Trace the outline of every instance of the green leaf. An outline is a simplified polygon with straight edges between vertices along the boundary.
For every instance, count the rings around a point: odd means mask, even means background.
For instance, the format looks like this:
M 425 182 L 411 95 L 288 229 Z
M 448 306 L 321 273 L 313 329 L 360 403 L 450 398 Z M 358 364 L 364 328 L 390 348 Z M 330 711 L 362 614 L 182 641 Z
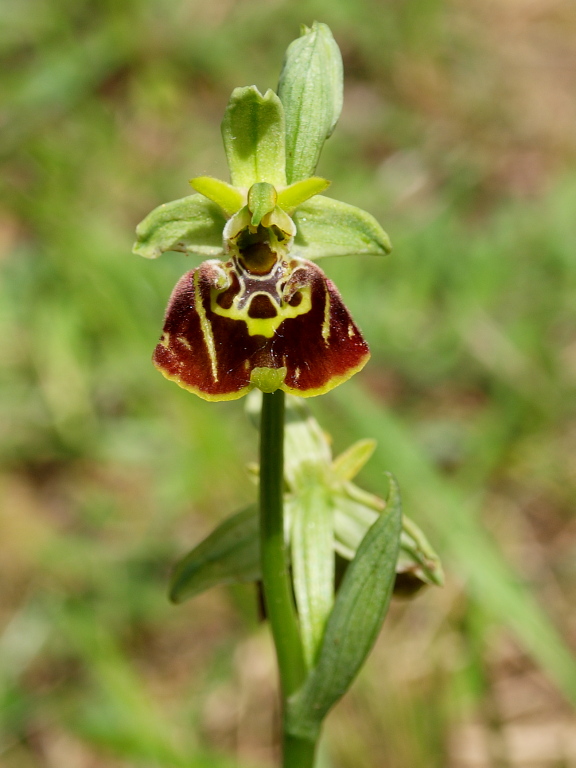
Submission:
M 291 504 L 292 527 L 291 532 L 291 548 L 293 580 L 306 662 L 310 668 L 315 661 L 322 639 L 327 619 L 333 606 L 334 596 L 334 578 L 335 568 L 333 530 L 333 513 L 330 490 L 322 483 L 322 478 L 311 477 L 307 487 L 301 489 Z
M 329 710 L 348 689 L 376 640 L 388 608 L 394 582 L 401 529 L 401 506 L 398 487 L 394 479 L 390 476 L 390 491 L 386 511 L 380 515 L 364 537 L 355 557 L 346 572 L 333 609 L 328 620 L 317 664 L 311 671 L 301 689 L 288 700 L 286 716 L 286 730 L 295 736 L 308 739 L 316 737 L 323 719 Z
M 286 118 L 286 173 L 289 183 L 297 182 L 313 175 L 325 140 L 330 136 L 340 115 L 343 98 L 343 70 L 341 54 L 328 26 L 314 21 L 312 28 L 304 27 L 301 37 L 292 42 L 288 47 L 277 90 L 284 107 Z
M 257 505 L 251 505 L 223 522 L 175 566 L 170 582 L 170 598 L 174 603 L 179 603 L 212 587 L 221 584 L 256 581 L 260 578 L 260 553 Z
M 228 216 L 232 216 L 244 206 L 245 202 L 243 194 L 238 189 L 227 183 L 218 179 L 208 176 L 192 178 L 189 182 L 194 189 L 217 204 Z
M 263 97 L 255 86 L 234 89 L 224 115 L 222 126 L 222 134 L 232 182 L 234 186 L 249 189 L 255 182 L 267 182 L 277 187 L 286 186 L 285 163 L 285 127 L 282 103 L 276 94 L 269 89 Z
M 223 251 L 223 231 L 226 221 L 219 207 L 202 195 L 197 194 L 163 204 L 154 209 L 138 226 L 136 230 L 137 239 L 133 247 L 133 253 L 151 259 L 156 258 L 166 251 L 178 251 L 212 257 L 221 255 Z
M 382 255 L 391 252 L 391 245 L 388 237 L 373 216 L 353 206 L 321 195 L 317 195 L 299 206 L 293 217 L 297 230 L 292 250 L 293 255 L 313 260 L 325 256 L 359 255 L 363 254 Z

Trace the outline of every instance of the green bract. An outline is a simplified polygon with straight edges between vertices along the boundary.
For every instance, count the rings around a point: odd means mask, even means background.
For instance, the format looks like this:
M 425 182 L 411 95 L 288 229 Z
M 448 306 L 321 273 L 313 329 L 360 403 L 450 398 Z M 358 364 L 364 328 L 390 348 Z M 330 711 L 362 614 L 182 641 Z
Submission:
M 333 460 L 331 451 L 330 440 L 301 400 L 290 397 L 287 402 L 285 437 L 285 465 L 286 497 L 285 536 L 294 551 L 293 531 L 296 515 L 300 516 L 299 526 L 307 514 L 298 505 L 308 506 L 313 485 L 322 488 L 315 500 L 322 508 L 322 518 L 330 517 L 332 550 L 346 560 L 351 561 L 368 530 L 387 508 L 383 499 L 363 490 L 351 481 L 372 455 L 376 443 L 372 440 L 360 440 Z M 259 580 L 260 575 L 257 509 L 252 506 L 227 519 L 206 539 L 181 560 L 174 571 L 171 584 L 171 598 L 177 603 L 218 584 Z M 405 582 L 408 578 L 416 585 L 443 585 L 443 573 L 438 557 L 417 525 L 404 514 L 398 559 L 396 565 L 398 591 L 405 592 Z M 309 573 L 297 587 L 301 609 L 304 600 L 326 606 L 320 612 L 325 618 L 314 617 L 315 625 L 326 619 L 328 601 L 319 595 L 309 595 L 306 583 Z M 258 419 L 258 410 L 254 402 L 248 401 L 253 417 Z M 320 584 L 319 589 L 324 595 L 327 586 Z M 321 559 L 316 551 L 313 560 Z

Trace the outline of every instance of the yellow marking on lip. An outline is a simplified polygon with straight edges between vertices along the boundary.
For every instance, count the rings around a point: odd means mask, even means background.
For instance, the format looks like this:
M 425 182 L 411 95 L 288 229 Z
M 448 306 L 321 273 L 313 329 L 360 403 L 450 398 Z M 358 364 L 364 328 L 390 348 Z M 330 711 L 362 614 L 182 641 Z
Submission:
M 322 326 L 322 336 L 327 346 L 329 345 L 330 325 L 330 295 L 328 290 L 326 288 L 325 295 L 325 299 L 324 318 Z
M 234 304 L 228 309 L 222 308 L 216 301 L 218 294 L 215 290 L 211 295 L 211 311 L 221 316 L 234 320 L 245 322 L 250 336 L 261 335 L 267 338 L 272 338 L 278 328 L 284 320 L 294 318 L 310 311 L 312 306 L 311 295 L 311 287 L 307 285 L 299 289 L 302 295 L 302 300 L 298 306 L 294 307 L 287 303 L 278 308 L 277 316 L 270 318 L 251 318 L 248 314 L 252 298 L 259 294 L 255 293 L 242 308 L 238 307 L 238 296 L 234 298 Z M 269 296 L 275 305 L 276 303 L 268 292 L 259 292 Z
M 179 342 L 189 350 L 193 349 L 192 348 L 192 347 L 187 339 L 183 336 L 178 336 L 177 339 Z
M 199 269 L 194 273 L 194 282 L 195 304 L 200 320 L 202 333 L 205 341 L 211 365 L 211 371 L 214 381 L 218 381 L 217 364 L 217 360 L 213 334 L 211 326 L 206 315 L 205 309 L 202 302 L 199 279 Z

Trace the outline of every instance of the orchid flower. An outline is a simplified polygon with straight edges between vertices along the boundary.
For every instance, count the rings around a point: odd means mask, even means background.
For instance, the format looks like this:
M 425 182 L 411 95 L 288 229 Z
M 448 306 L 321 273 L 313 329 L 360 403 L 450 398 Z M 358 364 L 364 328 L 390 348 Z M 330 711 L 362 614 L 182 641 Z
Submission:
M 313 261 L 326 255 L 387 254 L 391 247 L 387 236 L 369 213 L 321 194 L 330 182 L 313 174 L 321 146 L 337 120 L 341 98 L 323 104 L 311 94 L 293 94 L 289 77 L 295 66 L 280 80 L 279 95 L 269 89 L 263 96 L 254 85 L 233 90 L 221 128 L 232 183 L 205 176 L 190 181 L 197 194 L 159 206 L 138 225 L 134 253 L 153 259 L 169 249 L 211 258 L 180 278 L 170 298 L 161 337 L 152 359 L 164 376 L 206 400 L 232 400 L 243 396 L 255 387 L 269 393 L 279 390 L 306 397 L 323 394 L 361 370 L 369 358 L 369 348 L 335 286 Z M 302 120 L 321 125 L 320 135 L 312 141 L 302 129 Z M 326 25 L 315 25 L 314 32 L 328 46 L 333 40 Z M 338 96 L 338 78 L 324 78 L 335 82 L 334 91 Z M 297 104 L 307 107 L 295 116 Z

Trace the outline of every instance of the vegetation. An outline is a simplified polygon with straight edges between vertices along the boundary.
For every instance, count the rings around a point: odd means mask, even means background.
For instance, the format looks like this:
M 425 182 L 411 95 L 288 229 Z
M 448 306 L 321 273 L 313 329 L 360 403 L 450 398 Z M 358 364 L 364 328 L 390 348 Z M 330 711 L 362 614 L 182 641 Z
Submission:
M 134 226 L 154 205 L 188 194 L 187 175 L 226 176 L 218 126 L 230 92 L 239 83 L 275 88 L 280 57 L 302 22 L 327 21 L 345 55 L 346 95 L 342 120 L 326 146 L 317 171 L 334 182 L 328 194 L 366 209 L 385 224 L 395 248 L 390 258 L 323 261 L 373 350 L 371 364 L 351 383 L 309 405 L 333 437 L 335 454 L 359 437 L 374 436 L 379 448 L 361 475 L 365 486 L 382 495 L 384 467 L 399 477 L 407 513 L 424 525 L 446 568 L 446 587 L 424 591 L 411 601 L 396 601 L 366 670 L 326 724 L 325 763 L 336 768 L 467 768 L 475 766 L 563 766 L 576 760 L 571 732 L 576 689 L 574 650 L 576 447 L 576 272 L 573 215 L 576 204 L 574 109 L 569 75 L 576 59 L 570 3 L 485 6 L 420 0 L 407 4 L 369 2 L 173 2 L 133 0 L 122 4 L 32 0 L 0 9 L 2 172 L 0 179 L 1 502 L 0 762 L 8 768 L 271 765 L 277 748 L 268 735 L 274 722 L 273 657 L 267 632 L 260 630 L 257 599 L 252 587 L 217 588 L 176 608 L 166 598 L 170 565 L 231 511 L 254 501 L 254 489 L 242 466 L 256 458 L 256 437 L 239 402 L 207 404 L 166 382 L 150 364 L 168 293 L 180 275 L 196 263 L 182 253 L 153 263 L 130 256 Z

